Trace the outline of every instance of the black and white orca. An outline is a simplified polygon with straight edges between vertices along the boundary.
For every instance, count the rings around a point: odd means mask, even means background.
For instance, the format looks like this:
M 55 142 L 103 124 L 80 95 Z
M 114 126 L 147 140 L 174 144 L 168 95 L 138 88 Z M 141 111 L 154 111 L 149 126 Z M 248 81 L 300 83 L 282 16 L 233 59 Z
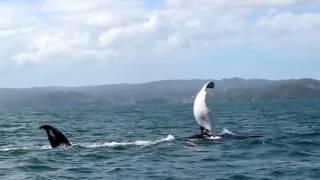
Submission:
M 62 146 L 71 146 L 71 144 L 68 139 L 67 139 L 63 133 L 56 128 L 52 126 L 48 125 L 42 125 L 44 126 L 40 126 L 39 129 L 44 129 L 46 131 L 48 138 L 49 141 L 52 148 L 54 148 Z
M 207 96 L 207 92 L 209 89 L 213 89 L 215 87 L 215 83 L 213 81 L 209 81 L 204 85 L 198 93 L 195 99 L 193 108 L 193 112 L 195 119 L 199 125 L 200 127 L 200 134 L 197 134 L 190 137 L 187 139 L 206 139 L 217 140 L 222 138 L 227 139 L 231 138 L 232 139 L 237 139 L 258 138 L 263 136 L 255 135 L 238 135 L 231 132 L 225 129 L 222 133 L 218 134 L 214 134 L 212 131 L 212 127 L 211 122 L 209 115 L 210 110 L 207 106 L 206 100 Z
M 211 139 L 220 139 L 221 137 L 216 135 L 213 133 L 212 132 L 211 121 L 209 115 L 210 110 L 209 109 L 207 106 L 206 102 L 207 94 L 208 89 L 212 89 L 215 87 L 215 83 L 213 81 L 209 81 L 204 85 L 198 93 L 195 99 L 193 108 L 193 112 L 195 119 L 199 125 L 200 127 L 200 134 L 195 135 L 190 137 L 191 138 Z

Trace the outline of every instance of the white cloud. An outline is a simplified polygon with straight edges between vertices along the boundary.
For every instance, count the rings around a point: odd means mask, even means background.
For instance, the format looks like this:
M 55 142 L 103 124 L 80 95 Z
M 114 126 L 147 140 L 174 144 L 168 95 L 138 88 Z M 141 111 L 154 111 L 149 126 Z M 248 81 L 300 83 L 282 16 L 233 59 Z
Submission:
M 284 12 L 282 13 L 274 14 L 274 15 L 261 18 L 257 23 L 257 25 L 261 28 L 263 28 L 269 30 L 273 32 L 280 32 L 287 33 L 303 31 L 307 31 L 318 30 L 320 27 L 320 13 L 309 13 L 299 14 L 297 15 L 290 12 Z
M 109 28 L 111 27 L 119 24 L 116 16 L 113 16 L 107 13 L 93 13 L 86 16 L 88 17 L 85 23 L 89 26 L 95 26 L 105 28 Z
M 99 36 L 99 41 L 100 41 L 102 45 L 108 46 L 112 45 L 113 42 L 120 41 L 124 39 L 127 40 L 131 38 L 135 38 L 139 35 L 139 38 L 144 38 L 140 35 L 147 36 L 149 35 L 146 33 L 151 33 L 156 31 L 157 29 L 158 19 L 157 15 L 153 15 L 149 17 L 144 21 L 140 22 L 126 26 L 124 26 L 113 28 L 101 34 L 100 38 Z
M 142 0 L 125 0 L 121 1 L 111 0 L 46 0 L 33 4 L 22 4 L 18 2 L 6 3 L 0 3 L 0 36 L 2 53 L 0 61 L 9 61 L 15 64 L 42 64 L 53 61 L 66 62 L 88 61 L 95 60 L 103 61 L 132 59 L 137 60 L 148 60 L 152 57 L 159 57 L 170 59 L 172 53 L 184 52 L 185 57 L 188 53 L 196 55 L 199 50 L 226 47 L 252 45 L 256 46 L 265 45 L 267 39 L 270 46 L 275 45 L 280 35 L 290 36 L 290 34 L 298 33 L 299 37 L 294 38 L 303 41 L 308 41 L 303 37 L 305 32 L 319 37 L 320 13 L 306 10 L 298 12 L 293 11 L 297 8 L 319 7 L 320 1 L 313 1 L 312 5 L 308 1 L 300 0 L 249 0 L 245 1 L 223 0 L 167 0 L 161 9 L 149 9 L 145 7 Z

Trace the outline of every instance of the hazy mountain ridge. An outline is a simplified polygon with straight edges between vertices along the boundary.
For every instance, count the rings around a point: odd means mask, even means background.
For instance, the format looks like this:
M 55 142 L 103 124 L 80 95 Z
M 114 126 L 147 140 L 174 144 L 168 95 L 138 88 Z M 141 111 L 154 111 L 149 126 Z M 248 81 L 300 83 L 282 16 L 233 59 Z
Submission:
M 13 88 L 0 88 L 0 106 L 37 106 L 50 105 L 48 106 L 63 105 L 92 104 L 109 103 L 133 103 L 172 102 L 192 102 L 195 95 L 202 86 L 207 80 L 194 79 L 196 80 L 167 80 L 138 84 L 118 84 L 93 86 L 71 87 L 51 87 L 29 88 L 23 88 L 19 89 Z M 275 80 L 232 78 L 230 79 L 215 80 L 217 87 L 213 90 L 215 99 L 220 100 L 249 100 L 272 99 L 316 99 L 320 98 L 320 81 L 312 79 Z

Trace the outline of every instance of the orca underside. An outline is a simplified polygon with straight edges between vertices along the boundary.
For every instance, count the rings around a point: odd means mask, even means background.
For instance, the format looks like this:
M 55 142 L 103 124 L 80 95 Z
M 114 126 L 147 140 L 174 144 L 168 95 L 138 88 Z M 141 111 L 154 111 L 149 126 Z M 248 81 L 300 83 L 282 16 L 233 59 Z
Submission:
M 44 126 L 40 126 L 39 129 L 44 129 L 46 131 L 48 138 L 49 141 L 52 148 L 55 148 L 61 146 L 71 146 L 71 144 L 68 139 L 67 139 L 63 133 L 56 128 L 52 126 L 48 125 L 42 125 Z
M 181 138 L 184 139 L 196 139 L 213 140 L 234 139 L 245 139 L 256 138 L 260 138 L 263 136 L 257 135 L 239 135 L 225 129 L 219 134 L 215 134 L 212 130 L 212 126 L 210 118 L 210 110 L 208 106 L 207 105 L 207 94 L 209 89 L 213 89 L 215 87 L 215 83 L 212 81 L 207 81 L 209 82 L 205 83 L 196 96 L 193 107 L 193 113 L 196 121 L 200 127 L 200 134 L 198 134 L 185 138 Z

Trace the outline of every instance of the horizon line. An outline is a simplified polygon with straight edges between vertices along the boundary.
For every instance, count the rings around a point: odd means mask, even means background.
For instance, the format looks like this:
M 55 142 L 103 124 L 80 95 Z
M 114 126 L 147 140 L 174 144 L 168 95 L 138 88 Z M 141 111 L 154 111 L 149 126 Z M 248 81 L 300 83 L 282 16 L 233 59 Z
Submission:
M 319 79 L 313 78 L 304 77 L 300 78 L 277 79 L 257 78 L 249 78 L 235 77 L 231 77 L 230 78 L 210 79 L 206 78 L 202 78 L 182 79 L 168 79 L 156 80 L 141 82 L 134 82 L 130 83 L 128 82 L 110 83 L 98 84 L 78 85 L 50 85 L 38 86 L 18 87 L 0 87 L 0 89 L 24 89 L 43 88 L 78 88 L 83 87 L 98 86 L 117 85 L 138 85 L 152 83 L 160 82 L 165 81 L 190 81 L 195 80 L 206 81 L 211 80 L 216 81 L 231 80 L 235 79 L 242 80 L 258 80 L 273 81 L 277 81 L 296 80 L 313 80 L 320 81 Z

